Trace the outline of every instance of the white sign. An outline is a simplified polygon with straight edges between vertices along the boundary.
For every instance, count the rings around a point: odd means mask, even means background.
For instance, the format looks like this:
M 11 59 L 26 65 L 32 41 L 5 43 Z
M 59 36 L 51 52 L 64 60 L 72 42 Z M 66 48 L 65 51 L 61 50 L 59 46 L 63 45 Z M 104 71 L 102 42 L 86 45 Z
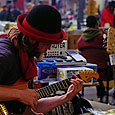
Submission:
M 53 44 L 51 45 L 51 49 L 49 50 L 67 50 L 67 40 L 63 40 L 63 42 L 59 44 Z
M 56 56 L 65 56 L 66 55 L 65 50 L 67 50 L 67 40 L 63 40 L 62 43 L 58 44 L 52 44 L 50 50 L 47 50 L 46 55 L 47 56 L 55 57 Z
M 109 57 L 110 57 L 110 61 L 111 65 L 115 65 L 115 52 L 114 54 L 110 54 Z

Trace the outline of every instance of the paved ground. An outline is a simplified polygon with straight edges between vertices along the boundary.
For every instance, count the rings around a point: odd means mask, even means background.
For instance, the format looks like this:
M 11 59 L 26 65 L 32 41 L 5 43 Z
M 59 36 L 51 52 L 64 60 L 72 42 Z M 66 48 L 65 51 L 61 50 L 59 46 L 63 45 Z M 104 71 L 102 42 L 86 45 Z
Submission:
M 97 94 L 96 87 L 94 86 L 91 87 L 85 87 L 84 90 L 84 97 L 88 98 L 87 99 L 99 102 L 100 100 L 101 99 L 97 98 L 96 92 Z M 110 97 L 109 95 L 109 101 L 108 99 L 109 103 L 111 103 L 112 99 L 111 95 Z M 103 99 L 106 100 L 106 98 Z

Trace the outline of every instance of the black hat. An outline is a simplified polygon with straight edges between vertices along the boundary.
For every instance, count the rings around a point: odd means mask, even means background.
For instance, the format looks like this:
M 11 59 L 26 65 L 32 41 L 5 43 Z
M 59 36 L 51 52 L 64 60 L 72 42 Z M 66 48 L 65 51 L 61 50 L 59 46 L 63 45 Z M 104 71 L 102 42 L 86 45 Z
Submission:
M 108 3 L 109 1 L 108 5 L 109 3 L 109 7 L 111 7 L 115 8 L 115 0 L 109 0 Z
M 27 14 L 22 14 L 18 16 L 17 21 L 17 25 L 19 29 L 22 33 L 26 35 L 32 39 L 43 42 L 48 43 L 54 44 L 62 42 L 65 38 L 66 35 L 63 29 L 61 29 L 61 16 L 59 12 L 54 8 L 52 6 L 46 5 L 36 5 L 38 6 L 34 6 L 34 8 Z
M 97 23 L 98 23 L 97 20 L 96 16 L 92 15 L 89 15 L 86 20 L 87 26 L 88 27 L 96 27 Z

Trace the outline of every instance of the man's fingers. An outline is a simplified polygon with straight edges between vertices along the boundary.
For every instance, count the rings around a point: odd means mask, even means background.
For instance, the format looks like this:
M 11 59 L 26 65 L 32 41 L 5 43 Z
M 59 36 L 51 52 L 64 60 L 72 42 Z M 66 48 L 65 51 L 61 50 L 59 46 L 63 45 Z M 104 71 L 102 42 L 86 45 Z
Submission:
M 38 104 L 38 100 L 34 99 L 33 103 L 35 104 L 33 105 L 37 105 Z
M 72 72 L 72 76 L 76 78 L 79 78 L 74 74 Z

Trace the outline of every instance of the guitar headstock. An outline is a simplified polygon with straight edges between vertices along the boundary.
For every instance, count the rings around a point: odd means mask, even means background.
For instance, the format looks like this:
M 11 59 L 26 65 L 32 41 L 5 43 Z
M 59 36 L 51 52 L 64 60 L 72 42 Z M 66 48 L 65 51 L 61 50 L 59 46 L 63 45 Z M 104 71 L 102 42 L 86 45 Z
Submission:
M 111 53 L 109 54 L 115 53 L 115 29 L 112 27 L 111 26 L 108 30 L 107 35 L 107 52 Z
M 99 78 L 99 74 L 93 70 L 80 70 L 76 73 L 79 75 L 80 75 L 80 77 L 82 80 L 86 82 L 91 82 L 89 81 L 93 78 L 98 79 Z

